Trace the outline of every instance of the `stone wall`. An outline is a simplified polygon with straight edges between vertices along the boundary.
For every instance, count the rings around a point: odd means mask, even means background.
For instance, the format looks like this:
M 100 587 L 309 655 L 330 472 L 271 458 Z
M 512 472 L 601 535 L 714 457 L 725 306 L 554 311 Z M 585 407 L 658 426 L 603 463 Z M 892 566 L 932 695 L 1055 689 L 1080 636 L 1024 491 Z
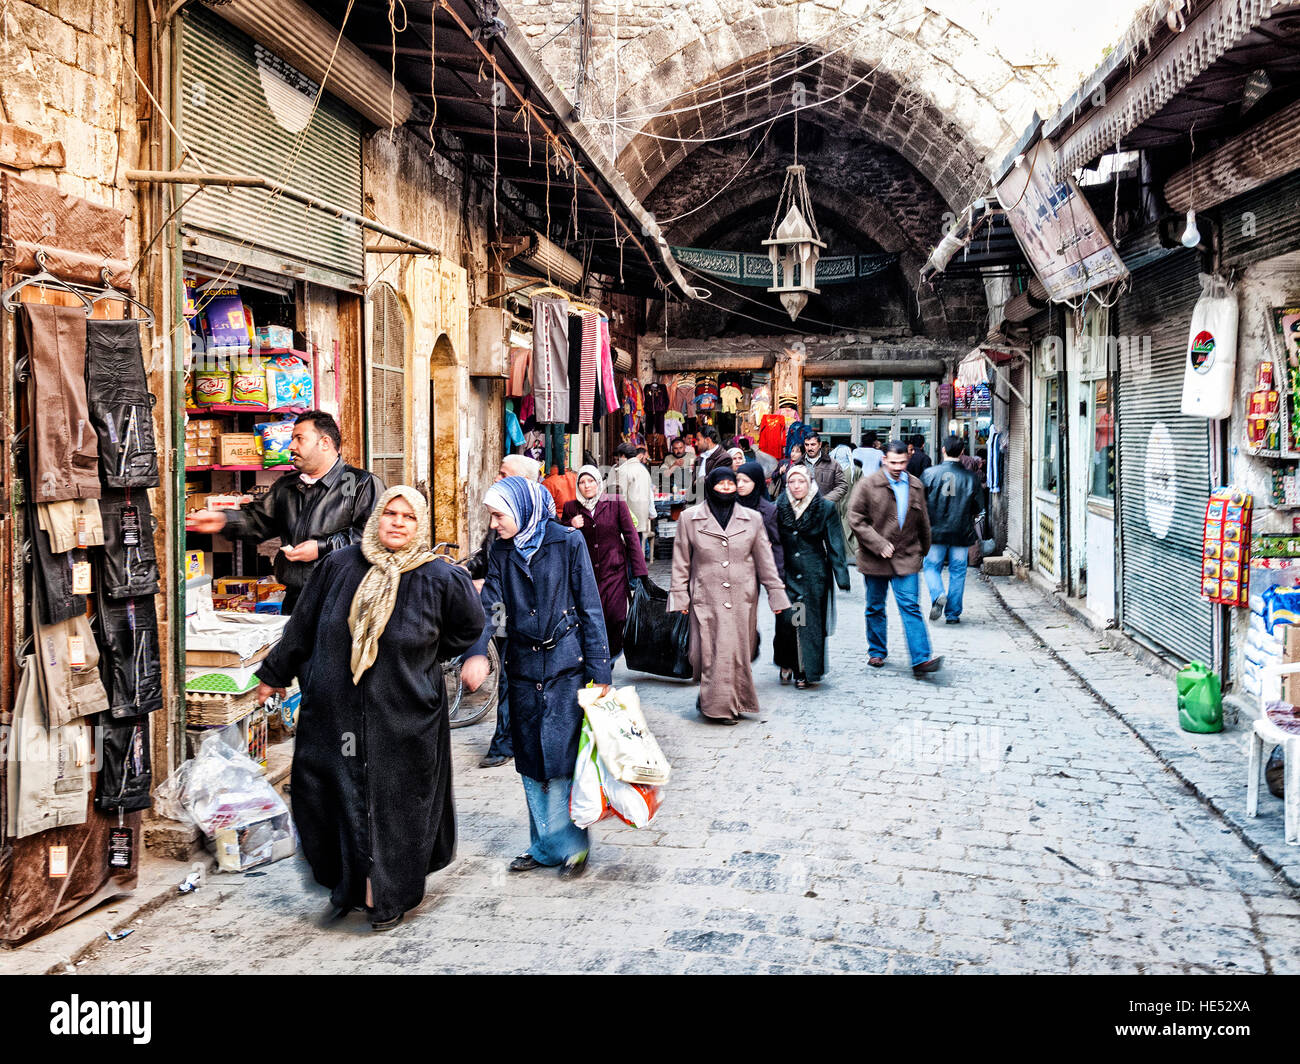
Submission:
M 457 369 L 410 359 L 408 332 L 407 482 L 433 493 L 435 510 L 442 510 L 439 528 L 454 527 L 463 551 L 480 540 L 487 526 L 477 501 L 495 476 L 505 446 L 503 441 L 504 391 L 490 382 L 471 379 L 464 365 L 468 351 L 453 351 Z M 366 214 L 441 249 L 446 260 L 468 270 L 470 303 L 487 294 L 490 207 L 472 184 L 467 190 L 462 169 L 412 133 L 400 130 L 394 137 L 385 128 L 367 136 L 363 149 L 363 183 Z M 415 311 L 406 295 L 411 255 L 367 255 L 367 283 L 387 282 L 401 295 L 409 327 Z M 457 427 L 457 453 L 435 453 L 432 443 L 437 418 L 453 419 Z M 436 477 L 440 489 L 433 491 L 437 463 L 451 463 L 452 474 Z
M 134 0 L 45 0 L 41 3 L 7 0 L 0 4 L 0 120 L 61 146 L 39 156 L 40 166 L 0 155 L 0 165 L 28 179 L 49 182 L 63 191 L 134 214 L 134 197 L 121 173 L 135 161 L 139 145 L 133 76 L 127 64 L 134 62 Z M 136 247 L 134 232 L 128 232 L 128 248 Z

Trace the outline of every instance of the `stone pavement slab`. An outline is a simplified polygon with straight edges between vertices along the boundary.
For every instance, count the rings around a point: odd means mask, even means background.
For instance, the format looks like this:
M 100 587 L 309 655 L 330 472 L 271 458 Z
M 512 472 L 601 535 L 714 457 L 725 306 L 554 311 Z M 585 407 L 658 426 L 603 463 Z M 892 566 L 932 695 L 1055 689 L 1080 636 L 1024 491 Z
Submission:
M 1300 952 L 1300 907 L 1290 887 L 1034 634 L 1005 610 L 987 582 L 971 579 L 962 624 L 931 629 L 947 667 L 932 679 L 916 680 L 904 662 L 901 627 L 890 603 L 890 660 L 883 670 L 866 667 L 860 577 L 840 599 L 827 682 L 802 692 L 780 684 L 770 661 L 772 617 L 761 618 L 764 650 L 755 668 L 762 713 L 732 729 L 706 724 L 695 715 L 693 685 L 616 671 L 616 683 L 635 683 L 651 725 L 675 769 L 665 805 L 650 829 L 639 831 L 608 820 L 596 826 L 589 874 L 569 883 L 546 871 L 511 876 L 505 864 L 527 844 L 523 791 L 512 769 L 478 770 L 491 722 L 452 733 L 461 847 L 455 864 L 429 878 L 426 900 L 398 929 L 378 935 L 356 915 L 327 931 L 313 925 L 328 896 L 297 857 L 243 876 L 213 875 L 205 887 L 140 918 L 130 939 L 96 945 L 77 970 L 100 973 L 275 972 L 1294 972 Z M 1146 669 L 1118 654 L 1104 659 L 1117 684 L 1137 691 Z

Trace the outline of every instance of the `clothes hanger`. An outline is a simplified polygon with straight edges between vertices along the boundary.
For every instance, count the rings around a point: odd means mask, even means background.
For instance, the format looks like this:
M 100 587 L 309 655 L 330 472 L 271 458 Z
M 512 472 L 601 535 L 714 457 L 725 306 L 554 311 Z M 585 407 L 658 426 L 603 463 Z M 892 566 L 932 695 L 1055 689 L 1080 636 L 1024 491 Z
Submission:
M 98 288 L 91 288 L 87 286 L 77 286 L 84 289 L 93 301 L 97 302 L 102 299 L 109 299 L 122 302 L 130 306 L 134 306 L 143 312 L 143 317 L 137 318 L 127 318 L 123 320 L 140 322 L 152 329 L 155 323 L 155 318 L 151 309 L 147 305 L 133 297 L 126 291 L 115 287 L 112 283 L 112 274 L 109 267 L 104 266 L 101 273 L 102 287 Z
M 19 281 L 0 294 L 0 306 L 10 313 L 15 313 L 20 303 L 12 298 L 22 289 L 35 285 L 49 286 L 72 295 L 81 301 L 88 317 L 93 310 L 93 302 L 71 285 L 48 271 L 46 256 L 43 249 L 37 249 L 34 256 L 40 272 Z

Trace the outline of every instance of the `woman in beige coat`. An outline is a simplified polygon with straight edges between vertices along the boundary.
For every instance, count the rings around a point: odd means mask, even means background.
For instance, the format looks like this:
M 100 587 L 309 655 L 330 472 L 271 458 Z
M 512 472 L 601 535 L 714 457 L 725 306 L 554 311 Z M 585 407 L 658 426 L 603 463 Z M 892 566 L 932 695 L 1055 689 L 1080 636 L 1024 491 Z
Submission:
M 750 666 L 756 650 L 758 585 L 764 585 L 774 614 L 791 606 L 779 576 L 760 513 L 737 505 L 735 474 L 724 465 L 712 471 L 706 480 L 705 501 L 682 512 L 677 525 L 668 609 L 690 614 L 690 654 L 695 677 L 702 685 L 697 705 L 703 717 L 725 724 L 737 724 L 740 714 L 760 712 Z

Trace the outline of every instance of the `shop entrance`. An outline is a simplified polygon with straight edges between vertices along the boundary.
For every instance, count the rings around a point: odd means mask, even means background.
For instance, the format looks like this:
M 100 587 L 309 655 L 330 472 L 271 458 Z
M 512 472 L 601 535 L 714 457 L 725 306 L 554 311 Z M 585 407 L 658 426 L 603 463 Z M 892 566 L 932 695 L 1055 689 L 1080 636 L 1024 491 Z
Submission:
M 875 432 L 882 449 L 892 439 L 908 439 L 919 434 L 924 440 L 924 449 L 935 461 L 939 460 L 935 403 L 936 382 L 928 380 L 841 380 L 823 379 L 808 382 L 805 387 L 805 413 L 807 423 L 819 433 L 830 448 L 844 443 L 851 447 L 862 446 L 869 432 Z

